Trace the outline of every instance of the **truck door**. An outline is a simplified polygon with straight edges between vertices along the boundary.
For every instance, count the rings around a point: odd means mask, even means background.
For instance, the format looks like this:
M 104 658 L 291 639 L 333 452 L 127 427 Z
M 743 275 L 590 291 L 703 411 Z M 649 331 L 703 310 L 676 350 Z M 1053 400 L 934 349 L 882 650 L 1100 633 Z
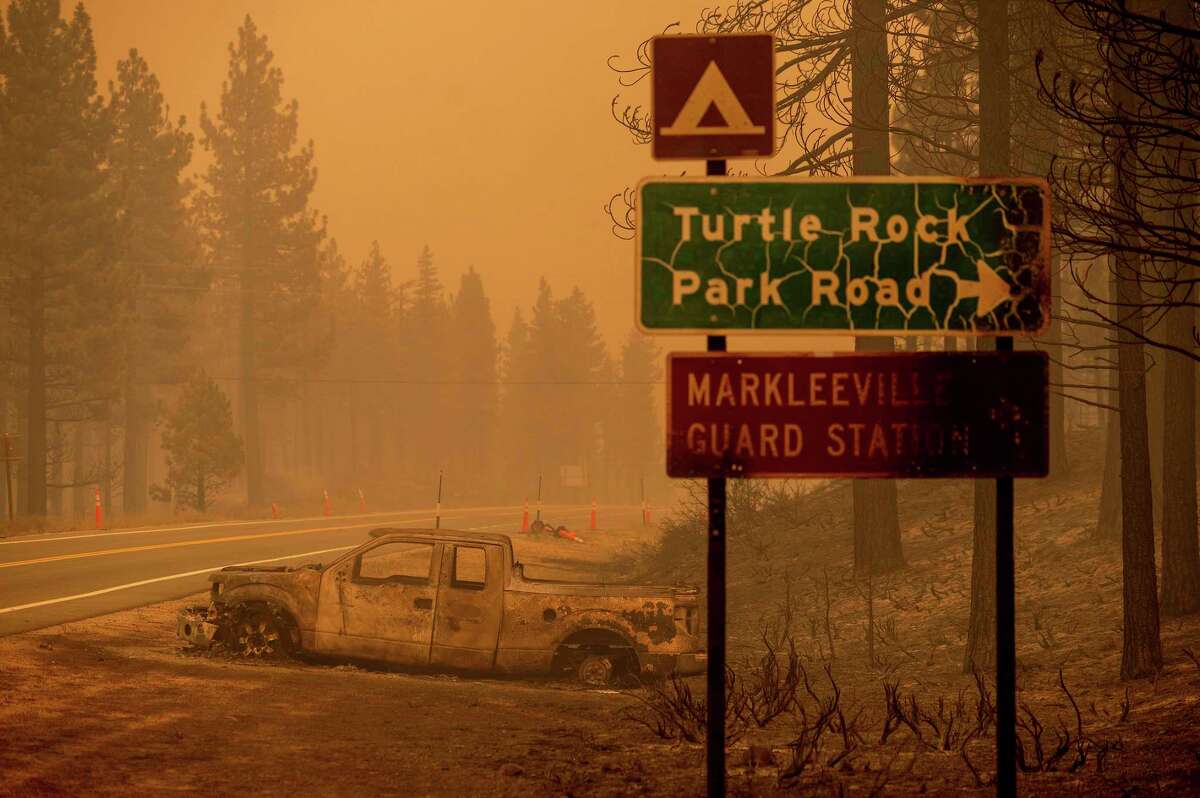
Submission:
M 318 651 L 412 665 L 428 665 L 433 632 L 441 557 L 441 543 L 385 539 L 332 568 L 323 576 L 318 607 L 318 620 L 314 643 Z
M 431 659 L 433 664 L 456 668 L 486 670 L 493 668 L 502 615 L 504 582 L 504 556 L 500 546 L 481 544 L 444 544 Z

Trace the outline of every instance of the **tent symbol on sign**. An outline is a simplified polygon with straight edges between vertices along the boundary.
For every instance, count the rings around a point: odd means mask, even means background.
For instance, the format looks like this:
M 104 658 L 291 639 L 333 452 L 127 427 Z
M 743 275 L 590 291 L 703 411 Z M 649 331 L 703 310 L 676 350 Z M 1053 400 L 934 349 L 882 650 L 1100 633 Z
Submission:
M 715 61 L 711 60 L 677 115 L 673 123 L 660 129 L 661 136 L 721 135 L 761 135 L 766 131 L 764 126 L 754 124 L 747 113 Z M 709 108 L 714 106 L 724 120 L 725 125 L 703 125 L 702 121 Z

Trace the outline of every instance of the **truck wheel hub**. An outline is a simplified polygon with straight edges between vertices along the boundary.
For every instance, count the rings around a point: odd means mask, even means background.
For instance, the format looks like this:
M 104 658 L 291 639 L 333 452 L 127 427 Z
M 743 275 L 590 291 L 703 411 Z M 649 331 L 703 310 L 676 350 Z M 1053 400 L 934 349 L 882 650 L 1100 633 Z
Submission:
M 612 663 L 607 657 L 599 656 L 588 656 L 581 663 L 578 671 L 581 681 L 590 685 L 599 686 L 608 684 L 612 674 Z
M 242 647 L 243 656 L 261 656 L 275 652 L 275 644 L 279 636 L 265 620 L 260 620 L 257 624 L 243 623 L 239 637 L 239 641 Z

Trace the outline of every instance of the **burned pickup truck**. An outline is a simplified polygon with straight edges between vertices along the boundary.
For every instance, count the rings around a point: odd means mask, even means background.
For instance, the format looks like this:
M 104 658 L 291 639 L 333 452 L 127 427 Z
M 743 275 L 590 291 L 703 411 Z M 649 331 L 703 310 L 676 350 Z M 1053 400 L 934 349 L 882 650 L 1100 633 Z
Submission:
M 409 666 L 515 674 L 571 675 L 591 685 L 605 684 L 622 677 L 702 673 L 706 657 L 700 644 L 697 591 L 693 588 L 592 584 L 529 578 L 516 560 L 509 536 L 499 534 L 385 528 L 373 530 L 367 542 L 325 566 L 281 567 L 233 566 L 213 573 L 210 606 L 186 609 L 178 615 L 177 635 L 202 648 L 218 644 L 244 657 L 262 657 L 304 653 Z

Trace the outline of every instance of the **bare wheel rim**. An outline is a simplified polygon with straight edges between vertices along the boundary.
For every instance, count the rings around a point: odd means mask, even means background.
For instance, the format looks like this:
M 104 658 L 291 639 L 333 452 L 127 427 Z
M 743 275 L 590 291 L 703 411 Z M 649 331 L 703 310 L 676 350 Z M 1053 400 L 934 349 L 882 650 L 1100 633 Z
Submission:
M 599 686 L 608 684 L 611 678 L 613 669 L 612 663 L 608 657 L 591 655 L 584 658 L 578 669 L 578 674 L 581 681 L 588 685 Z
M 275 624 L 267 618 L 258 617 L 242 621 L 238 627 L 239 631 L 238 638 L 242 655 L 249 657 L 261 657 L 280 653 L 280 636 Z

